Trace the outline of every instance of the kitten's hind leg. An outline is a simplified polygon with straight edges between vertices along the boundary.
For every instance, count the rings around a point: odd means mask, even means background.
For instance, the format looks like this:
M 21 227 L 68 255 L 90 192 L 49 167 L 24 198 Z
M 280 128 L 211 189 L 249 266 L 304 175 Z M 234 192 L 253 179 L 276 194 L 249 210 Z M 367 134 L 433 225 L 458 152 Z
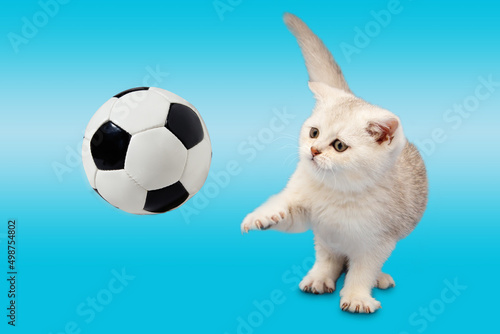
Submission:
M 395 283 L 392 277 L 388 274 L 381 272 L 380 272 L 377 278 L 376 287 L 380 289 L 387 289 L 393 287 L 395 287 Z
M 332 293 L 336 289 L 336 281 L 340 275 L 344 267 L 345 261 L 345 257 L 340 255 L 334 254 L 323 246 L 321 244 L 316 238 L 315 243 L 316 257 L 316 261 L 314 265 L 308 273 L 303 279 L 299 285 L 299 287 L 302 291 L 315 294 Z

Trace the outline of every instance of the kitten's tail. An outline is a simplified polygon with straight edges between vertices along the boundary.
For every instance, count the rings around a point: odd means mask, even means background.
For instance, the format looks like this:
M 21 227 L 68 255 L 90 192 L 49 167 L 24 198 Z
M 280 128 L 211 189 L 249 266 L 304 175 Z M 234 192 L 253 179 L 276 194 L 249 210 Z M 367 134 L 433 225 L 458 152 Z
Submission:
M 308 27 L 303 21 L 293 14 L 284 13 L 284 22 L 296 38 L 301 49 L 309 75 L 310 81 L 317 82 L 321 82 L 336 88 L 341 89 L 347 92 L 351 92 L 340 68 L 329 51 L 323 43 Z

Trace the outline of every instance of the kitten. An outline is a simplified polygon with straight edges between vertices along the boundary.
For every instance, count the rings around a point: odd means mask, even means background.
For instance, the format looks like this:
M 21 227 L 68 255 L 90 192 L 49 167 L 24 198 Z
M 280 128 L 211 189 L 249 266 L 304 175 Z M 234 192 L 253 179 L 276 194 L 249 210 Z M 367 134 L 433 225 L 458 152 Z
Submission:
M 301 290 L 317 294 L 330 293 L 335 290 L 336 281 L 346 265 L 347 271 L 344 286 L 340 293 L 340 306 L 343 311 L 366 313 L 373 313 L 382 306 L 370 295 L 373 287 L 384 289 L 396 286 L 391 276 L 380 270 L 395 247 L 397 241 L 410 233 L 421 218 L 427 203 L 427 179 L 424 163 L 415 146 L 409 143 L 405 137 L 399 118 L 391 112 L 368 103 L 352 94 L 335 60 L 319 38 L 298 18 L 291 14 L 285 14 L 284 19 L 287 26 L 296 37 L 301 48 L 310 78 L 309 86 L 317 101 L 312 114 L 305 122 L 300 133 L 299 162 L 285 189 L 248 215 L 241 225 L 241 231 L 273 229 L 288 232 L 302 232 L 312 228 L 315 238 L 316 262 L 299 286 Z

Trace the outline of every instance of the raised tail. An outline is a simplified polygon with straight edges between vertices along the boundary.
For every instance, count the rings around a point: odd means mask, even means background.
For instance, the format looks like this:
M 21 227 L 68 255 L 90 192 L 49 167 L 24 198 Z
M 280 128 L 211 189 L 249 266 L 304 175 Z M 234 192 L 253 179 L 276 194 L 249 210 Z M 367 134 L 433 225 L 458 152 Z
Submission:
M 296 38 L 301 49 L 306 65 L 309 76 L 309 80 L 313 82 L 321 82 L 338 89 L 351 93 L 348 85 L 344 78 L 340 68 L 329 51 L 323 43 L 309 28 L 303 21 L 293 14 L 284 13 L 284 22 Z

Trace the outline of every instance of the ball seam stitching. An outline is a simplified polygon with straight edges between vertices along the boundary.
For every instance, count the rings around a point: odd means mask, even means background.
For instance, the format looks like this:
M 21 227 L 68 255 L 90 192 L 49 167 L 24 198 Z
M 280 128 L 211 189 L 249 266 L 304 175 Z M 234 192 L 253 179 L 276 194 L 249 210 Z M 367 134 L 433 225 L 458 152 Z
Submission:
M 151 130 L 158 128 L 162 128 L 166 126 L 165 125 L 161 125 L 159 126 L 155 125 L 155 126 L 143 129 L 137 132 L 135 132 L 130 136 L 134 136 L 141 133 L 146 131 Z
M 147 192 L 148 190 L 141 185 L 137 180 L 135 180 L 133 176 L 129 174 L 127 170 L 125 169 L 123 169 L 125 172 L 136 185 L 143 189 Z

